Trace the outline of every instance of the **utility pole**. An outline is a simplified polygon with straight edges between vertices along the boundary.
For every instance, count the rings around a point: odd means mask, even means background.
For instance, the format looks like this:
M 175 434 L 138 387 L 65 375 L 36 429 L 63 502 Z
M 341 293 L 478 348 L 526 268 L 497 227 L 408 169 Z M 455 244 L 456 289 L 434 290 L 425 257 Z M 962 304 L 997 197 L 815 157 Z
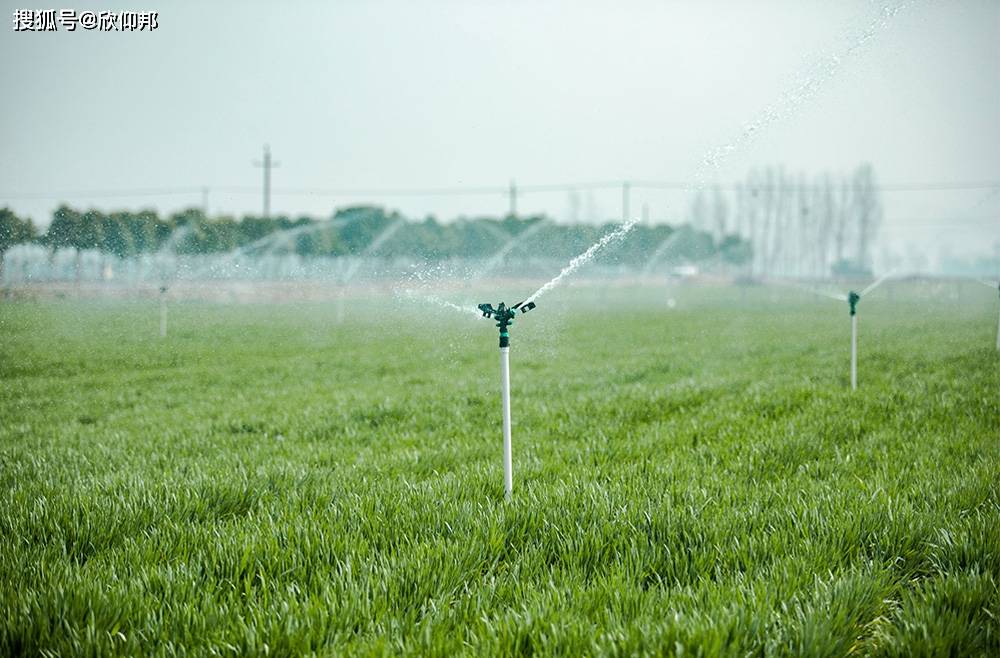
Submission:
M 516 217 L 517 213 L 517 189 L 515 181 L 511 178 L 509 185 L 509 216 Z
M 201 191 L 202 197 L 202 210 L 203 214 L 207 219 L 209 211 L 209 189 L 207 186 L 203 186 Z
M 255 162 L 254 166 L 263 168 L 263 217 L 267 219 L 270 215 L 270 193 L 271 169 L 277 167 L 280 163 L 272 161 L 269 145 L 265 144 L 264 149 L 263 162 Z
M 642 222 L 645 226 L 649 224 L 649 204 L 644 202 L 642 205 Z
M 622 221 L 629 221 L 630 201 L 630 183 L 626 181 L 622 183 Z

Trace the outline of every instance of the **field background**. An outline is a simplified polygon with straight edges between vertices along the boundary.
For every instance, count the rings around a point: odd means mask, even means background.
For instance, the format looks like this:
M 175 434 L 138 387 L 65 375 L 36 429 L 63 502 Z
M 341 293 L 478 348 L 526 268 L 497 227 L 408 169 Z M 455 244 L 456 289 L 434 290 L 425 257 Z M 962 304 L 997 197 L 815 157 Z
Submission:
M 777 288 L 688 286 L 645 288 L 582 287 L 555 291 L 512 327 L 515 497 L 503 502 L 496 332 L 489 322 L 413 301 L 348 300 L 341 323 L 333 303 L 231 304 L 171 300 L 169 336 L 159 339 L 157 300 L 7 301 L 0 310 L 0 655 L 268 655 L 333 654 L 492 655 L 1000 655 L 1000 461 L 1000 361 L 995 350 L 997 294 L 977 285 L 932 287 L 892 283 L 860 302 L 860 391 L 847 388 L 849 326 L 846 305 Z

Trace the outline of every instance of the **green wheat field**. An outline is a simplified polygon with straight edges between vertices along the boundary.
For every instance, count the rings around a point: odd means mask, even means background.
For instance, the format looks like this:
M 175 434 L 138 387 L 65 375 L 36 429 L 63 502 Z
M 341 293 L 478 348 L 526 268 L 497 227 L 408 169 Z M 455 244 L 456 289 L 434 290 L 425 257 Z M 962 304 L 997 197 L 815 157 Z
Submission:
M 1000 656 L 1000 361 L 996 352 L 997 294 L 980 286 L 934 289 L 899 282 L 885 286 L 860 304 L 859 391 L 848 389 L 849 324 L 846 304 L 764 287 L 569 288 L 547 295 L 511 329 L 515 488 L 512 502 L 503 500 L 497 334 L 489 321 L 404 299 L 348 300 L 341 319 L 333 303 L 228 304 L 171 300 L 168 337 L 160 339 L 158 300 L 0 302 L 0 656 L 208 655 L 393 655 Z

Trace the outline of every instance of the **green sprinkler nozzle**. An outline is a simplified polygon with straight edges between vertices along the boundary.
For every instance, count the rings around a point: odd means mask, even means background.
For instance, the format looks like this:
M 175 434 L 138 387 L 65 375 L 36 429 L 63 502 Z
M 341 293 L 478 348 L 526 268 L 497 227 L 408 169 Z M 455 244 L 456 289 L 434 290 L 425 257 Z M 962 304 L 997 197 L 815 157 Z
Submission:
M 856 306 L 861 297 L 859 294 L 851 290 L 848 295 L 848 302 L 850 306 L 850 315 L 852 316 L 856 315 Z
M 523 314 L 536 307 L 534 302 L 523 303 L 523 301 L 508 308 L 502 301 L 495 310 L 490 303 L 478 304 L 478 308 L 482 313 L 483 317 L 491 318 L 497 321 L 496 325 L 499 330 L 499 345 L 501 348 L 509 346 L 509 337 L 508 328 L 513 322 L 518 309 Z

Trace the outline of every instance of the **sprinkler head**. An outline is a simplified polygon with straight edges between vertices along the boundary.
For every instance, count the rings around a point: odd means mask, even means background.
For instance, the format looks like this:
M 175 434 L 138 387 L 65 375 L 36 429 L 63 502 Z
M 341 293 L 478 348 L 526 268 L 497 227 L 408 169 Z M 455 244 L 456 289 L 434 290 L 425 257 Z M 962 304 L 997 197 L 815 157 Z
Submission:
M 509 337 L 508 328 L 513 322 L 518 310 L 523 314 L 536 307 L 535 302 L 520 302 L 509 308 L 502 302 L 494 309 L 491 304 L 486 303 L 478 305 L 478 309 L 482 312 L 482 317 L 491 318 L 497 321 L 496 325 L 499 330 L 499 341 L 500 347 L 509 347 Z
M 861 297 L 859 294 L 851 290 L 848 295 L 848 302 L 850 306 L 850 315 L 856 315 L 856 306 Z
M 168 289 L 167 286 L 163 285 L 164 286 L 160 286 L 159 291 L 161 294 L 165 294 L 166 293 Z

